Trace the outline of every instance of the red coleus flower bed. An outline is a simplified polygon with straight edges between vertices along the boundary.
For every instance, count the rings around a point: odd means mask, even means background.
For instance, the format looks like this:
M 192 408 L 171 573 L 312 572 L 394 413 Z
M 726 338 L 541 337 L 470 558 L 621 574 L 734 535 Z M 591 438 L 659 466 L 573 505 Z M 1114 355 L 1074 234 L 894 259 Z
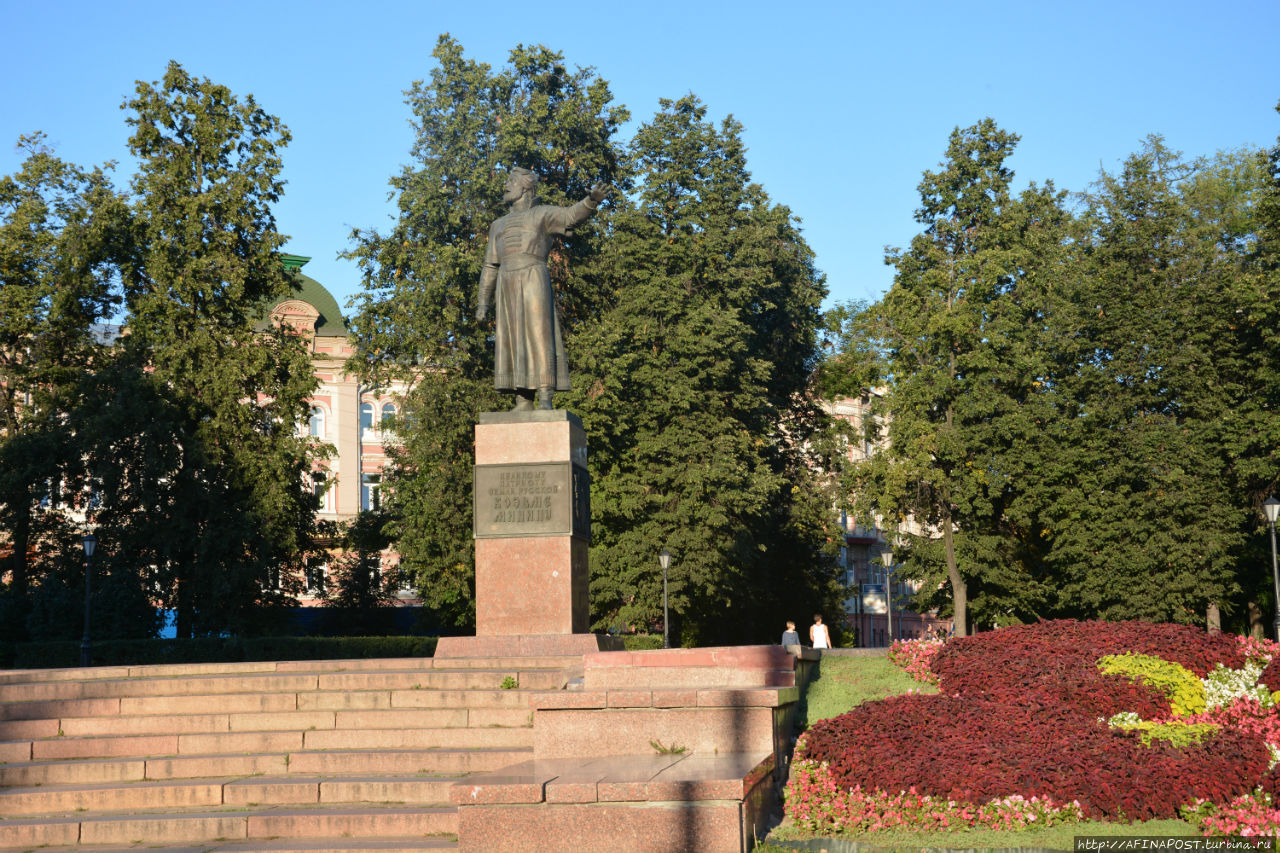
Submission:
M 1078 802 L 1087 817 L 1135 819 L 1176 816 L 1179 807 L 1199 799 L 1222 803 L 1253 790 L 1268 772 L 1269 753 L 1259 732 L 1227 727 L 1190 746 L 1176 747 L 1161 741 L 1144 746 L 1134 733 L 1110 728 L 1104 719 L 1121 711 L 1135 711 L 1146 720 L 1168 716 L 1170 702 L 1157 690 L 1098 672 L 1096 661 L 1103 655 L 1134 651 L 1177 662 L 1203 677 L 1220 661 L 1235 669 L 1245 663 L 1238 643 L 1229 637 L 1211 636 L 1183 626 L 1059 621 L 1016 627 L 949 642 L 933 661 L 943 694 L 909 695 L 864 704 L 839 717 L 815 723 L 802 742 L 803 758 L 826 764 L 839 787 L 902 791 L 977 804 L 1012 795 L 1047 798 L 1060 803 Z

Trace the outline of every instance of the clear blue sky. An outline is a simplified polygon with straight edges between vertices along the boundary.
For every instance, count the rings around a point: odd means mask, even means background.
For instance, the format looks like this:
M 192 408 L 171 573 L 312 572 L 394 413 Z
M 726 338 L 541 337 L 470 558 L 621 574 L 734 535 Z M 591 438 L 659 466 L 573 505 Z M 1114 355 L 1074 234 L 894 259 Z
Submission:
M 0 57 L 0 175 L 14 172 L 20 159 L 11 146 L 21 134 L 43 129 L 62 157 L 86 166 L 117 159 L 121 186 L 132 171 L 124 150 L 128 132 L 120 106 L 138 79 L 158 80 L 170 58 L 257 101 L 288 124 L 295 138 L 285 153 L 286 196 L 275 212 L 289 251 L 314 257 L 306 269 L 344 301 L 360 288 L 355 265 L 337 259 L 353 227 L 385 227 L 390 219 L 386 180 L 407 162 L 411 135 L 402 91 L 433 68 L 430 53 L 440 32 L 450 32 L 472 57 L 500 67 L 514 45 L 542 43 L 563 53 L 572 66 L 594 66 L 638 122 L 653 115 L 659 98 L 697 93 L 717 120 L 730 112 L 744 124 L 751 171 L 773 198 L 798 214 L 835 301 L 878 298 L 892 282 L 882 249 L 906 244 L 918 229 L 912 218 L 920 174 L 940 162 L 950 130 L 988 116 L 1023 138 L 1011 163 L 1020 182 L 1052 180 L 1061 188 L 1079 191 L 1157 132 L 1188 156 L 1276 143 L 1280 121 L 1273 109 L 1280 98 L 1280 1 L 1243 0 L 1214 9 L 1202 0 L 1159 2 L 756 2 L 531 3 L 485 2 L 241 2 L 213 3 L 0 0 L 6 38 Z

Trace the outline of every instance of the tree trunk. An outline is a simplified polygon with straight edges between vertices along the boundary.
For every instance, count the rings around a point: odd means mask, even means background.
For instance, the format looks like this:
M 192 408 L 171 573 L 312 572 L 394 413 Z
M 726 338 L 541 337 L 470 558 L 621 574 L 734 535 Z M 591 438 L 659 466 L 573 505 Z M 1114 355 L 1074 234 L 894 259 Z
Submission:
M 1209 602 L 1207 609 L 1207 629 L 1209 634 L 1221 634 L 1221 613 L 1219 605 L 1215 602 Z
M 954 634 L 958 637 L 967 635 L 967 587 L 959 572 L 955 554 L 952 525 L 949 511 L 943 521 L 943 530 L 945 555 L 948 571 L 948 576 L 953 590 Z
M 13 528 L 11 542 L 13 550 L 10 562 L 10 590 L 20 598 L 25 598 L 28 590 L 29 579 L 30 520 L 29 509 L 23 507 Z

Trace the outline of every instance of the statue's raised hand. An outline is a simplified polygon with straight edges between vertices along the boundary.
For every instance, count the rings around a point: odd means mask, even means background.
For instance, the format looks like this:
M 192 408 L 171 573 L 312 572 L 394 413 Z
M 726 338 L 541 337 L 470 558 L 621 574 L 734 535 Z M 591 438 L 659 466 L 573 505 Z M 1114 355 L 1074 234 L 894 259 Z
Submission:
M 589 192 L 589 197 L 597 204 L 609 195 L 611 189 L 609 185 L 602 183 L 596 183 Z

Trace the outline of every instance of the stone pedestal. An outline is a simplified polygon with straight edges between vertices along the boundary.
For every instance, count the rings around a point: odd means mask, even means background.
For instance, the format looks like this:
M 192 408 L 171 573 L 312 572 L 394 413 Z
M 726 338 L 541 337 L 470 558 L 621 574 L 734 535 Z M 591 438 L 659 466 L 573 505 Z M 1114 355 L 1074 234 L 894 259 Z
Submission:
M 476 429 L 474 512 L 477 637 L 473 638 L 442 638 L 436 657 L 492 653 L 479 650 L 539 648 L 572 655 L 605 648 L 589 631 L 588 580 L 590 516 L 586 437 L 579 419 L 565 410 L 482 413 Z

